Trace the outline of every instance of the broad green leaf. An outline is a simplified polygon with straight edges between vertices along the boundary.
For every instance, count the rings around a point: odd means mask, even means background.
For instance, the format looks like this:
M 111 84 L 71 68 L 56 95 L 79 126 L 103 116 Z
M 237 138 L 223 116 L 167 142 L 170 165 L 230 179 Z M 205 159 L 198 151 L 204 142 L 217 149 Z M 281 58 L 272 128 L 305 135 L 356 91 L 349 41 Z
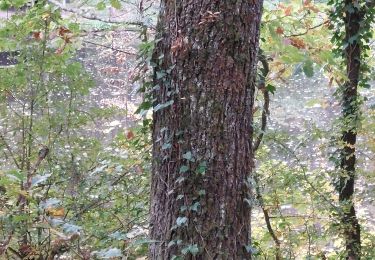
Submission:
M 106 6 L 105 2 L 101 1 L 103 2 L 99 2 L 96 6 L 97 9 L 99 10 L 103 10 L 107 7 Z
M 307 59 L 304 63 L 303 66 L 303 70 L 306 76 L 309 77 L 309 78 L 314 76 L 314 72 L 313 63 L 311 59 Z
M 110 2 L 111 6 L 115 8 L 116 9 L 121 9 L 121 4 L 119 0 L 110 0 Z
M 271 84 L 267 84 L 266 87 L 267 91 L 271 92 L 270 93 L 274 94 L 276 90 L 276 87 L 275 86 Z

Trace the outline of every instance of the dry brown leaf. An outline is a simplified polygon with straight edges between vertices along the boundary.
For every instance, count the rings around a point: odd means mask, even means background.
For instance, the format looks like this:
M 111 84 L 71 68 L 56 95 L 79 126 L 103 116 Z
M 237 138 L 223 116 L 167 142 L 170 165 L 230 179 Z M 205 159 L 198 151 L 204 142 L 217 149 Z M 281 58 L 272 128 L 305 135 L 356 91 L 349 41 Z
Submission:
M 277 27 L 276 32 L 277 34 L 282 35 L 284 32 L 283 28 L 279 27 Z

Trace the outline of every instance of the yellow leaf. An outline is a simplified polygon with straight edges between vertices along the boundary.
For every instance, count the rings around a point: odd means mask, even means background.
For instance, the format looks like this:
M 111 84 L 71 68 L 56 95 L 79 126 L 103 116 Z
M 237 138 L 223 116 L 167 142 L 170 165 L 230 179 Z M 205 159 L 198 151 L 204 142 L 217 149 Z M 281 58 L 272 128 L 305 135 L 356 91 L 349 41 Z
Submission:
M 44 20 L 46 20 L 50 17 L 50 13 L 44 13 L 42 16 L 43 21 Z
M 64 208 L 60 207 L 61 208 L 47 208 L 46 211 L 48 215 L 55 217 L 63 217 L 65 215 L 65 211 Z

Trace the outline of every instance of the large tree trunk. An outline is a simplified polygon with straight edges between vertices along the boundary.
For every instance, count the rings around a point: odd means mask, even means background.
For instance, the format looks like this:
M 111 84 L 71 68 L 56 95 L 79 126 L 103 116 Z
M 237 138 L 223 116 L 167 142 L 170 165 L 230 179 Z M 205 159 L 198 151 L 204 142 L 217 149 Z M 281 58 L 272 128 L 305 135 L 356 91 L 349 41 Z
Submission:
M 190 0 L 172 1 L 162 0 L 153 60 L 155 64 L 154 87 L 155 104 L 153 119 L 153 163 L 150 238 L 157 241 L 150 246 L 150 259 L 173 259 L 173 255 L 186 259 L 250 259 L 250 203 L 252 199 L 249 180 L 253 166 L 251 141 L 252 137 L 252 111 L 257 59 L 262 0 Z
M 355 169 L 355 160 L 356 162 L 355 150 L 357 131 L 357 126 L 359 118 L 358 93 L 357 89 L 361 71 L 360 72 L 361 50 L 358 40 L 354 40 L 345 48 L 344 53 L 348 80 L 345 83 L 342 90 L 342 113 L 344 126 L 341 139 L 344 146 L 341 152 L 341 165 L 340 163 L 341 172 L 338 189 L 339 193 L 339 200 L 343 209 L 341 223 L 343 230 L 346 248 L 347 258 L 351 260 L 360 259 L 361 246 L 360 233 L 360 226 L 357 219 L 353 201 L 355 178 L 356 178 Z M 345 42 L 349 42 L 354 37 L 359 35 L 361 26 L 360 25 L 363 15 L 360 9 L 354 8 L 352 12 L 351 10 L 346 11 L 344 19 L 345 25 Z M 344 0 L 347 6 L 352 5 L 352 0 Z

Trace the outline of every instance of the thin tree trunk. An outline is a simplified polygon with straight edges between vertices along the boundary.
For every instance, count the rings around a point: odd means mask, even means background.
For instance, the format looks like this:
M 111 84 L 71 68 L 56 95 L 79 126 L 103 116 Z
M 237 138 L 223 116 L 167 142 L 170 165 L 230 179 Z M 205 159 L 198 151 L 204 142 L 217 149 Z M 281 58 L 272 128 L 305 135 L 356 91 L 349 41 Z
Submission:
M 157 242 L 150 245 L 150 259 L 171 259 L 175 256 L 185 259 L 250 259 L 250 205 L 253 198 L 250 192 L 249 178 L 253 167 L 251 142 L 252 136 L 252 113 L 262 1 L 239 0 L 235 1 L 209 0 L 170 1 L 162 0 L 153 60 L 155 64 L 154 87 L 153 144 L 153 164 L 152 171 L 150 237 Z
M 355 166 L 356 161 L 355 150 L 357 131 L 357 126 L 359 118 L 358 93 L 357 88 L 360 75 L 360 69 L 361 51 L 359 43 L 355 40 L 350 43 L 351 39 L 359 35 L 361 18 L 362 19 L 360 10 L 356 8 L 347 11 L 344 19 L 345 23 L 345 41 L 349 43 L 344 52 L 348 81 L 344 84 L 342 92 L 342 112 L 344 123 L 344 127 L 341 139 L 344 145 L 341 151 L 341 165 L 340 163 L 341 173 L 339 183 L 339 200 L 342 206 L 343 212 L 341 218 L 346 247 L 347 259 L 360 259 L 361 246 L 360 233 L 360 226 L 357 219 L 353 200 L 355 180 L 356 179 Z M 345 0 L 346 5 L 352 4 L 352 0 Z

